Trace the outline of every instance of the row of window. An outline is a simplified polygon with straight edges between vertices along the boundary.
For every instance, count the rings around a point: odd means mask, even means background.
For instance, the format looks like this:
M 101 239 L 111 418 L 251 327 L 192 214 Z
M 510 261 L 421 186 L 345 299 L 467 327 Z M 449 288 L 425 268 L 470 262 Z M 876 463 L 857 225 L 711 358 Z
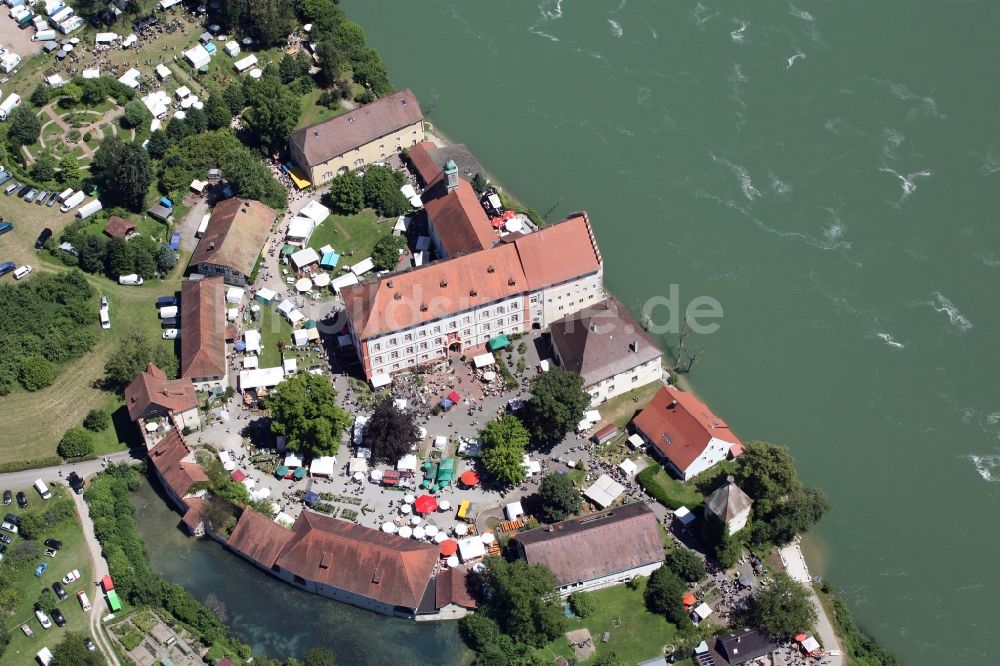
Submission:
M 374 353 L 413 341 L 431 335 L 437 335 L 442 333 L 442 325 L 436 325 L 432 327 L 422 327 L 414 331 L 404 333 L 390 338 L 384 343 L 384 348 L 382 342 L 369 342 L 369 351 Z M 515 304 L 507 308 L 501 305 L 494 308 L 481 311 L 480 320 L 490 317 L 500 317 L 499 322 L 493 322 L 493 326 L 514 325 L 520 321 L 519 307 Z M 459 320 L 455 319 L 448 322 L 447 331 L 458 331 Z M 472 325 L 472 315 L 466 315 L 461 318 L 461 325 Z M 485 330 L 490 330 L 491 322 L 485 322 L 479 325 Z M 470 335 L 471 331 L 465 328 L 463 335 Z M 503 318 L 503 314 L 508 311 L 511 313 L 509 317 Z
M 412 357 L 413 347 L 408 347 L 406 355 L 401 359 L 398 350 L 393 351 L 386 355 L 377 356 L 372 359 L 372 369 L 373 373 L 386 372 L 394 372 L 406 367 L 424 363 L 442 356 L 445 352 L 445 347 L 432 348 L 422 351 L 427 348 L 422 345 L 419 348 L 421 352 L 417 357 Z M 477 345 L 485 344 L 491 337 L 490 333 L 473 338 L 466 339 L 461 342 L 461 351 L 465 351 Z M 498 329 L 494 334 L 513 334 L 521 330 L 515 327 L 508 330 Z

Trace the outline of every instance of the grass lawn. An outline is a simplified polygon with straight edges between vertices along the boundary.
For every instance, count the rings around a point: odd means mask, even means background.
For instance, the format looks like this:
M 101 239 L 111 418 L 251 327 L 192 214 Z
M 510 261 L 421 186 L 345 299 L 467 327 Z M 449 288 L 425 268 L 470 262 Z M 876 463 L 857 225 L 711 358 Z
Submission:
M 685 506 L 691 510 L 703 504 L 704 497 L 693 481 L 685 483 L 671 477 L 665 469 L 653 458 L 647 456 L 647 464 L 659 468 L 659 470 L 651 481 L 659 486 L 676 506 Z
M 658 382 L 653 382 L 616 397 L 597 407 L 601 415 L 602 419 L 594 429 L 598 429 L 608 424 L 613 423 L 622 429 L 630 422 L 637 412 L 642 410 L 657 392 L 662 385 Z
M 3 657 L 4 666 L 28 666 L 35 663 L 34 656 L 43 646 L 53 649 L 67 631 L 88 633 L 88 616 L 83 613 L 75 593 L 81 589 L 87 592 L 96 613 L 104 613 L 107 609 L 105 602 L 93 583 L 93 567 L 78 518 L 75 511 L 72 518 L 45 532 L 42 540 L 52 538 L 62 541 L 64 545 L 53 559 L 42 555 L 25 563 L 16 578 L 20 596 L 15 612 L 4 620 L 12 639 Z M 79 570 L 81 578 L 65 587 L 68 597 L 56 604 L 68 623 L 61 629 L 54 625 L 48 630 L 43 629 L 34 615 L 34 604 L 40 593 L 73 569 Z M 23 488 L 29 499 L 29 507 L 19 513 L 42 512 L 56 499 L 69 497 L 64 486 L 53 491 L 53 499 L 45 503 L 32 488 Z M 34 576 L 35 565 L 44 560 L 49 566 L 41 578 Z M 34 638 L 26 637 L 19 627 L 24 621 L 34 631 Z M 21 539 L 15 536 L 9 550 L 17 546 Z M 1 567 L 8 567 L 14 564 L 6 557 Z M 17 512 L 17 504 L 3 508 Z
M 261 317 L 253 326 L 259 328 L 261 335 L 261 352 L 259 361 L 260 367 L 273 367 L 280 366 L 282 361 L 281 351 L 278 347 L 278 341 L 290 346 L 292 339 L 292 327 L 285 318 L 281 316 L 272 305 L 261 306 Z
M 325 90 L 317 88 L 302 98 L 300 117 L 296 128 L 299 128 L 317 123 L 340 115 L 348 111 L 346 107 L 342 106 L 336 110 L 332 110 L 317 103 L 320 96 Z
M 677 629 L 662 616 L 653 614 L 646 610 L 643 595 L 644 584 L 636 591 L 622 585 L 591 592 L 595 605 L 596 611 L 587 619 L 569 618 L 567 624 L 567 631 L 583 628 L 589 629 L 599 655 L 612 650 L 625 664 L 632 664 L 661 655 L 664 645 L 670 645 Z M 565 636 L 561 636 L 537 652 L 550 664 L 557 655 L 573 659 L 573 652 Z M 611 635 L 607 644 L 601 643 L 602 636 L 607 630 Z M 616 628 L 612 625 L 620 619 L 620 626 Z
M 337 269 L 357 263 L 369 256 L 376 243 L 382 238 L 390 234 L 393 226 L 387 222 L 378 222 L 374 211 L 366 209 L 357 214 L 349 216 L 331 215 L 315 230 L 308 245 L 318 251 L 323 246 L 329 244 L 342 256 Z

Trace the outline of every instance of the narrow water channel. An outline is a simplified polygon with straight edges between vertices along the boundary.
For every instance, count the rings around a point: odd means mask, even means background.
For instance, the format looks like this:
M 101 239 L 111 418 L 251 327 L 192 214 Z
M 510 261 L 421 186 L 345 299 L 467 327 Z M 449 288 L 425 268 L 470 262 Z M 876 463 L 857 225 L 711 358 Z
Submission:
M 150 554 L 153 570 L 168 580 L 181 585 L 201 600 L 212 594 L 224 605 L 227 622 L 237 637 L 251 645 L 255 654 L 276 657 L 301 657 L 313 645 L 326 645 L 335 652 L 338 666 L 462 664 L 470 658 L 459 637 L 456 623 L 421 623 L 384 617 L 294 589 L 251 566 L 211 540 L 189 538 L 182 531 L 177 514 L 170 510 L 157 489 L 146 483 L 133 496 L 139 530 Z

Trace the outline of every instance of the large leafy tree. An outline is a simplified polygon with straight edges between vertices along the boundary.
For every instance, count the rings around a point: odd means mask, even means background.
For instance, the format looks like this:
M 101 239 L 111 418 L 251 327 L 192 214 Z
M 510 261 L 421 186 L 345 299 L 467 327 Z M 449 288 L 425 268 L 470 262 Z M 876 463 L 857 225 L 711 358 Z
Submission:
M 400 191 L 401 182 L 399 177 L 390 168 L 379 165 L 372 165 L 367 168 L 361 180 L 366 205 L 376 210 L 379 215 L 385 217 L 392 217 L 400 215 L 409 209 L 409 203 Z
M 525 414 L 525 422 L 533 437 L 541 444 L 550 446 L 558 442 L 568 432 L 575 428 L 582 418 L 585 410 L 590 405 L 590 397 L 583 389 L 583 380 L 581 376 L 556 366 L 548 372 L 538 375 L 532 383 L 531 398 L 526 407 Z
M 540 484 L 539 493 L 541 504 L 541 519 L 546 522 L 556 522 L 564 519 L 578 512 L 581 504 L 581 497 L 572 480 L 567 474 L 552 473 L 546 476 Z
M 287 436 L 287 449 L 314 455 L 334 455 L 339 447 L 340 435 L 350 422 L 350 415 L 336 404 L 337 394 L 329 380 L 325 377 L 308 373 L 301 373 L 279 384 L 266 403 L 272 419 L 271 429 L 275 434 Z
M 156 364 L 169 377 L 176 375 L 177 367 L 176 358 L 169 348 L 161 344 L 155 344 L 138 329 L 134 329 L 126 333 L 110 354 L 105 364 L 105 382 L 109 387 L 121 391 L 142 371 L 151 363 Z
M 333 39 L 327 37 L 318 42 L 316 49 L 317 63 L 322 82 L 328 85 L 333 84 L 340 76 L 346 63 L 346 59 L 342 51 L 339 50 Z
M 803 585 L 793 580 L 786 573 L 780 572 L 774 575 L 768 586 L 759 588 L 754 594 L 751 605 L 751 617 L 767 634 L 775 638 L 787 638 L 799 632 L 811 629 L 817 620 L 817 611 L 808 591 Z
M 209 98 L 205 105 L 205 111 L 207 123 L 210 130 L 215 130 L 227 127 L 230 125 L 233 115 L 231 110 L 223 95 L 219 93 L 213 93 Z
M 363 208 L 365 199 L 361 179 L 354 172 L 345 172 L 337 176 L 331 181 L 328 194 L 324 195 L 324 203 L 338 213 L 347 215 L 356 214 Z
M 59 643 L 54 647 L 51 666 L 101 666 L 103 660 L 97 651 L 89 651 L 86 647 L 84 642 L 85 634 L 78 632 L 67 632 Z
M 92 178 L 101 191 L 102 202 L 110 206 L 120 205 L 136 212 L 143 212 L 145 199 L 153 179 L 153 172 L 149 156 L 141 146 L 134 144 L 126 144 L 115 135 L 104 138 L 94 157 L 91 168 Z
M 385 462 L 394 464 L 420 440 L 419 428 L 411 411 L 398 409 L 390 396 L 378 403 L 364 429 L 363 440 L 366 447 L 370 448 L 373 460 L 377 462 Z
M 245 125 L 255 136 L 261 147 L 269 153 L 277 152 L 285 145 L 288 137 L 296 127 L 300 111 L 300 98 L 277 78 L 265 76 L 251 87 L 249 93 L 249 108 L 243 115 Z
M 377 270 L 382 270 L 386 271 L 395 269 L 400 260 L 400 251 L 406 247 L 406 241 L 403 236 L 390 235 L 384 237 L 377 242 L 373 248 L 371 256 Z
M 19 151 L 22 145 L 31 145 L 37 142 L 41 129 L 41 123 L 34 111 L 25 104 L 15 109 L 8 118 L 9 125 L 7 133 L 8 144 L 14 152 Z
M 664 615 L 668 621 L 679 626 L 683 625 L 688 619 L 683 606 L 682 597 L 686 590 L 686 584 L 667 566 L 662 566 L 653 572 L 648 581 L 645 593 L 645 598 L 647 606 L 651 612 Z
M 508 415 L 487 424 L 480 432 L 483 453 L 482 462 L 487 472 L 502 486 L 514 485 L 525 479 L 525 471 L 522 463 L 526 448 L 530 438 L 527 430 L 515 416 Z
M 693 583 L 701 581 L 706 575 L 704 563 L 700 557 L 693 551 L 683 546 L 676 546 L 666 555 L 665 564 L 671 570 L 679 577 L 686 582 Z
M 498 557 L 488 557 L 486 561 L 485 584 L 490 593 L 485 603 L 487 613 L 513 641 L 541 648 L 564 632 L 566 620 L 552 571 L 542 565 L 529 563 L 520 559 L 510 562 Z
M 60 456 L 67 459 L 79 458 L 90 455 L 94 452 L 94 441 L 93 434 L 84 428 L 77 426 L 68 429 L 61 439 L 58 445 L 57 450 Z

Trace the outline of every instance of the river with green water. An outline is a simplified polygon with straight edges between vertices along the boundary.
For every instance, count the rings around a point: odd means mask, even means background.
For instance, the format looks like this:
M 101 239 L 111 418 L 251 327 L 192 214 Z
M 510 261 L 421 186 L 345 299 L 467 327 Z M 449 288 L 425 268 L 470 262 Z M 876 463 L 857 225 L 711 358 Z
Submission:
M 839 586 L 862 625 L 909 664 L 940 664 L 1000 657 L 999 619 L 1000 393 L 998 381 L 1000 234 L 996 213 L 1000 170 L 998 2 L 926 0 L 862 1 L 530 0 L 347 0 L 343 6 L 385 58 L 395 85 L 415 91 L 430 123 L 453 140 L 465 142 L 497 181 L 552 220 L 578 209 L 588 210 L 604 256 L 607 286 L 634 310 L 678 284 L 681 304 L 702 295 L 717 299 L 724 311 L 717 333 L 690 337 L 687 346 L 705 350 L 690 377 L 697 392 L 745 439 L 765 439 L 789 445 L 806 482 L 822 487 L 834 507 L 818 528 L 824 574 Z

